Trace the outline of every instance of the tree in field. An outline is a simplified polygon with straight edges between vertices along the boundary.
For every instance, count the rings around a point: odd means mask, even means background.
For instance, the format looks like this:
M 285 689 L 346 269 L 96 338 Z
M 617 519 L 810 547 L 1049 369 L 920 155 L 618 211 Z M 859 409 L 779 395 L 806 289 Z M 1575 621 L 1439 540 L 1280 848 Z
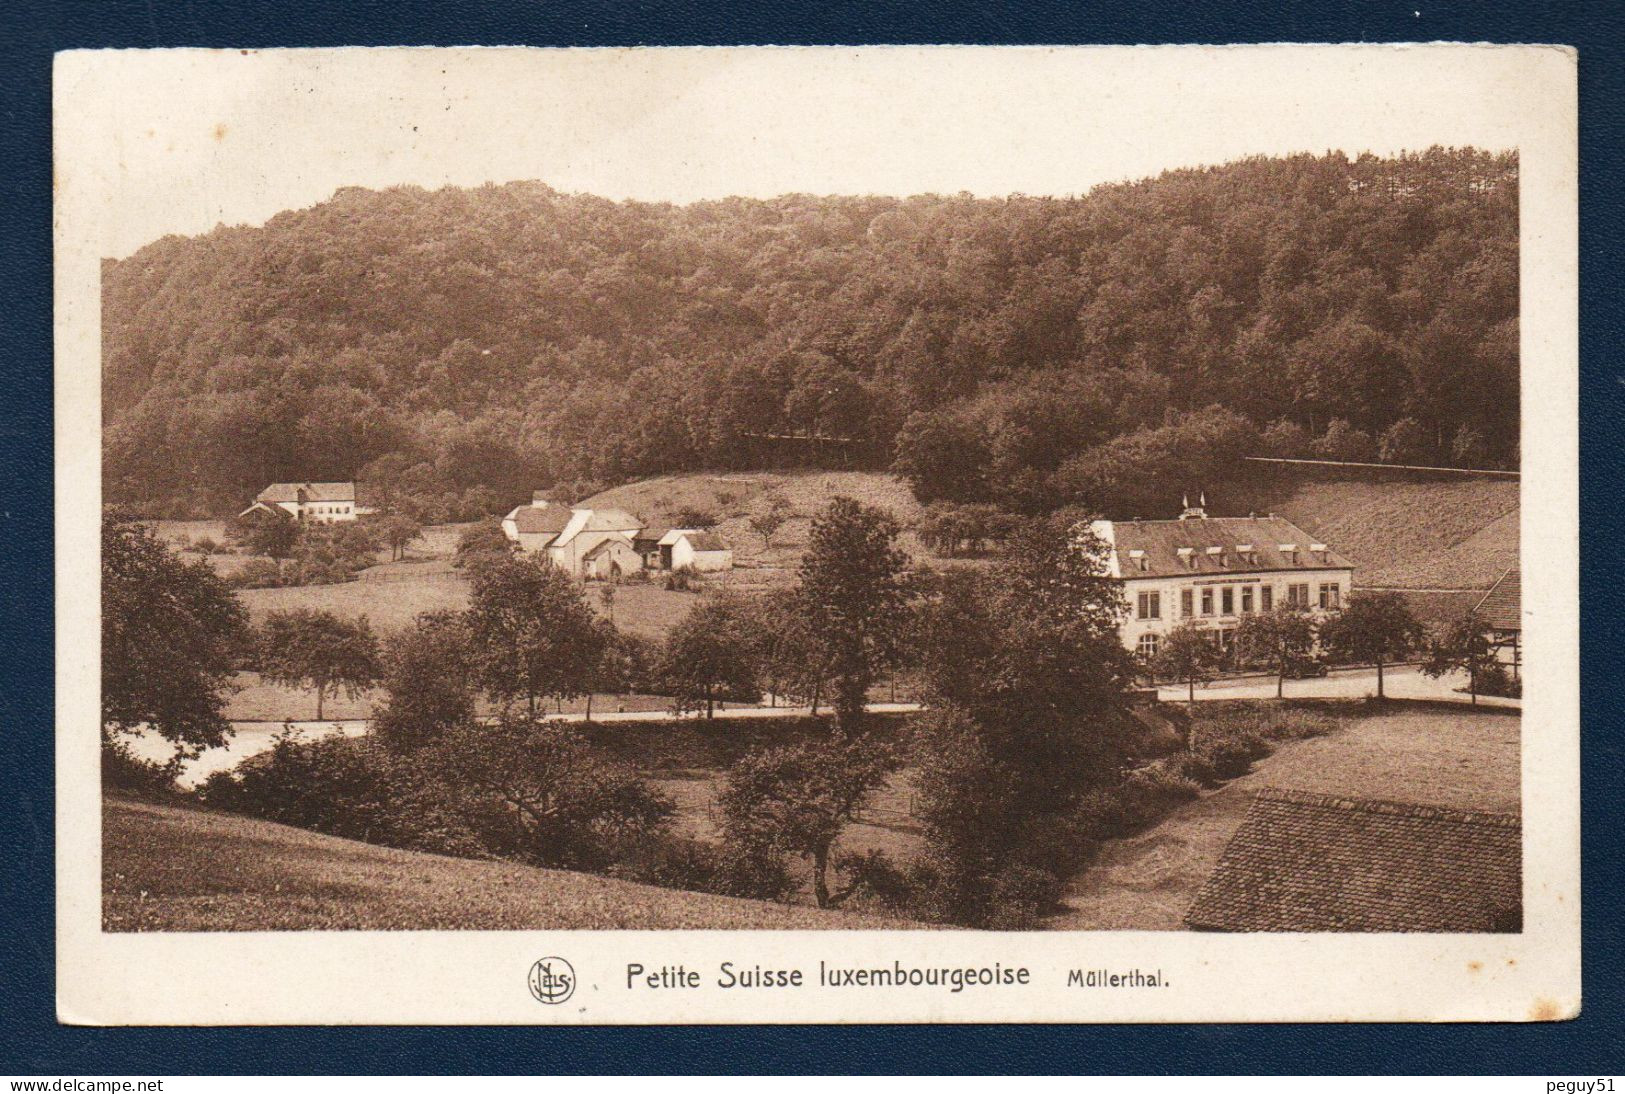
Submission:
M 266 556 L 279 560 L 287 559 L 295 553 L 300 543 L 302 529 L 299 523 L 280 513 L 260 515 L 238 526 L 237 536 L 252 554 Z
M 1188 702 L 1194 703 L 1194 690 L 1196 682 L 1211 679 L 1220 659 L 1220 652 L 1208 632 L 1191 622 L 1183 622 L 1162 636 L 1157 654 L 1150 665 L 1154 672 L 1172 677 L 1186 683 L 1188 688 Z
M 807 703 L 815 717 L 829 684 L 828 652 L 819 641 L 805 611 L 798 590 L 782 590 L 754 596 L 743 604 L 749 619 L 747 630 L 760 684 L 769 692 L 773 706 L 782 697 Z
M 1107 576 L 1105 547 L 1078 513 L 1066 512 L 1029 522 L 1012 536 L 1000 571 L 947 573 L 936 580 L 913 615 L 915 655 L 929 710 L 914 725 L 919 742 L 919 812 L 925 828 L 926 860 L 936 879 L 937 914 L 956 922 L 985 926 L 1001 922 L 1008 894 L 1019 890 L 1030 895 L 1056 886 L 1077 864 L 1075 842 L 1044 837 L 1065 829 L 1065 820 L 1089 793 L 1113 783 L 1128 757 L 1134 719 L 1125 711 L 1137 668 L 1117 636 L 1124 606 L 1118 585 Z
M 771 549 L 771 539 L 790 518 L 791 510 L 789 503 L 781 496 L 775 495 L 763 510 L 751 516 L 748 522 L 753 532 L 762 537 L 764 550 Z
M 1277 698 L 1283 698 L 1285 675 L 1294 662 L 1311 654 L 1316 640 L 1316 622 L 1307 612 L 1283 605 L 1271 611 L 1244 616 L 1234 635 L 1234 640 L 1244 658 L 1269 664 L 1277 676 Z
M 387 695 L 373 711 L 373 729 L 392 750 L 404 752 L 418 749 L 473 718 L 475 693 L 471 678 L 472 659 L 469 637 L 461 612 L 436 612 L 419 614 L 412 626 L 385 643 L 380 681 Z
M 541 698 L 563 700 L 588 693 L 603 650 L 604 635 L 576 580 L 542 557 L 488 556 L 473 567 L 467 623 L 474 657 L 475 678 L 488 696 L 501 704 L 523 699 L 531 716 L 537 715 Z
M 826 653 L 834 691 L 833 702 L 840 731 L 850 736 L 860 732 L 869 688 L 895 658 L 899 626 L 906 600 L 901 575 L 907 557 L 894 545 L 900 528 L 889 514 L 839 496 L 814 520 L 800 568 L 800 596 L 813 634 Z
M 404 558 L 406 548 L 421 537 L 422 525 L 408 515 L 401 513 L 393 513 L 383 517 L 374 527 L 379 538 L 391 550 L 391 560 L 395 561 Z
M 102 530 L 102 716 L 104 741 L 111 742 L 112 735 L 150 728 L 175 747 L 174 765 L 206 748 L 223 744 L 231 729 L 224 715 L 227 690 L 249 635 L 245 611 L 229 588 L 205 562 L 186 563 L 174 555 L 143 525 L 111 514 L 104 518 Z
M 1480 677 L 1495 664 L 1495 654 L 1488 637 L 1486 625 L 1474 612 L 1469 611 L 1447 627 L 1428 644 L 1428 657 L 1420 671 L 1433 678 L 1438 678 L 1455 671 L 1463 671 L 1467 674 L 1472 703 L 1477 706 Z
M 477 560 L 490 557 L 503 558 L 513 554 L 516 548 L 503 531 L 499 523 L 487 521 L 474 525 L 463 532 L 458 541 L 454 555 L 454 565 L 467 568 Z
M 704 709 L 707 718 L 713 718 L 716 700 L 759 695 L 750 620 L 743 604 L 733 597 L 720 596 L 698 604 L 667 636 L 659 670 L 679 712 Z
M 316 719 L 323 719 L 325 696 L 342 691 L 352 700 L 376 682 L 380 671 L 380 644 L 365 617 L 351 621 L 325 611 L 296 609 L 269 613 L 261 627 L 257 642 L 259 672 L 264 679 L 284 686 L 315 689 L 317 702 Z
M 489 848 L 545 866 L 579 866 L 595 857 L 594 844 L 601 839 L 659 830 L 674 812 L 671 801 L 647 785 L 634 768 L 609 758 L 564 723 L 504 713 L 492 726 L 463 722 L 441 737 L 424 757 L 429 770 L 468 802 L 476 813 L 485 814 Z
M 728 771 L 727 784 L 719 797 L 724 842 L 739 856 L 745 858 L 768 855 L 802 857 L 810 862 L 813 891 L 819 908 L 835 907 L 850 895 L 851 889 L 833 893 L 829 884 L 832 846 L 871 794 L 884 785 L 897 760 L 890 746 L 873 738 L 839 738 L 779 747 L 745 756 Z
M 1360 592 L 1353 595 L 1342 610 L 1325 621 L 1321 628 L 1321 640 L 1332 652 L 1354 662 L 1375 664 L 1377 670 L 1378 698 L 1384 698 L 1384 664 L 1398 659 L 1418 647 L 1424 631 L 1399 594 L 1390 592 Z

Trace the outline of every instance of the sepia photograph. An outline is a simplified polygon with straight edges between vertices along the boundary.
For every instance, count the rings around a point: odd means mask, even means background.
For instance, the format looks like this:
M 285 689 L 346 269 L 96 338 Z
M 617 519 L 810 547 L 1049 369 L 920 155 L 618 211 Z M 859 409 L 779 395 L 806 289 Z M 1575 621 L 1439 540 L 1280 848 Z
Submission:
M 1572 52 L 1439 48 L 135 51 L 59 58 L 58 113 L 59 401 L 78 429 L 59 468 L 62 580 L 82 581 L 58 735 L 67 933 L 136 961 L 199 960 L 254 941 L 286 980 L 263 1020 L 320 1021 L 322 966 L 345 948 L 435 946 L 437 968 L 503 938 L 501 1021 L 673 1021 L 682 1006 L 724 1021 L 797 1019 L 1064 1020 L 1363 1016 L 1410 1017 L 1565 1018 L 1578 1007 L 1577 746 L 1572 265 L 1560 228 L 1574 214 Z M 1244 953 L 1343 966 L 1324 1004 L 1230 998 L 1221 965 Z M 123 997 L 84 970 L 79 1014 L 137 1022 L 169 1005 Z M 1404 965 L 1450 965 L 1434 996 L 1403 990 Z

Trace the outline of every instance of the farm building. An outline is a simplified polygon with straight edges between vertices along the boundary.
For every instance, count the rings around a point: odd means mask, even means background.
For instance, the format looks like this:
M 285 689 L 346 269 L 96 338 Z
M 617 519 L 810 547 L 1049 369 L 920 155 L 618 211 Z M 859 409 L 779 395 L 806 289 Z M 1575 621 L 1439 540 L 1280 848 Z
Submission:
M 690 568 L 699 571 L 727 570 L 733 566 L 732 551 L 714 534 L 692 529 L 672 529 L 645 527 L 640 519 L 622 509 L 563 509 L 538 498 L 531 505 L 516 507 L 501 520 L 504 533 L 526 553 L 542 552 L 556 565 L 579 577 L 607 579 L 643 570 Z
M 260 492 L 253 503 L 238 515 L 239 519 L 249 518 L 256 513 L 282 513 L 302 522 L 325 523 L 353 521 L 364 512 L 357 506 L 357 491 L 355 482 L 305 482 L 301 483 L 273 483 Z
M 722 571 L 731 569 L 733 565 L 733 554 L 723 541 L 713 533 L 692 529 L 669 530 L 659 541 L 661 569 L 688 569 L 701 572 Z
M 1521 587 L 1519 567 L 1515 564 L 1507 569 L 1473 610 L 1486 627 L 1486 636 L 1498 660 L 1509 667 L 1515 680 L 1521 673 Z
M 1242 932 L 1516 932 L 1522 928 L 1521 821 L 1516 814 L 1472 812 L 1377 800 L 1341 798 L 1275 788 L 1260 789 L 1215 870 L 1198 893 L 1184 920 L 1193 929 Z
M 1108 546 L 1108 573 L 1122 583 L 1129 610 L 1120 632 L 1127 648 L 1148 659 L 1157 655 L 1162 635 L 1190 620 L 1213 633 L 1213 640 L 1224 649 L 1244 615 L 1290 605 L 1315 613 L 1339 610 L 1348 596 L 1353 579 L 1353 563 L 1278 516 L 1208 517 L 1203 506 L 1187 506 L 1179 518 L 1162 520 L 1094 521 L 1090 529 Z

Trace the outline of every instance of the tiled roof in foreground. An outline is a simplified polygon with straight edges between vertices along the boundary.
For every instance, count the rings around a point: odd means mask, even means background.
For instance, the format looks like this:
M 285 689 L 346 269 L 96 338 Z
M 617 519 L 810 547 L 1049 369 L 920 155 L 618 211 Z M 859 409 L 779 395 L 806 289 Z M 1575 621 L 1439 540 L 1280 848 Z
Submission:
M 1470 812 L 1413 804 L 1335 797 L 1266 787 L 1258 792 L 1242 824 L 1185 916 L 1187 924 L 1194 929 L 1242 932 L 1488 932 L 1521 930 L 1521 820 L 1517 814 Z
M 1521 630 L 1521 584 L 1519 567 L 1513 564 L 1500 578 L 1474 609 L 1486 625 L 1496 630 L 1507 631 Z

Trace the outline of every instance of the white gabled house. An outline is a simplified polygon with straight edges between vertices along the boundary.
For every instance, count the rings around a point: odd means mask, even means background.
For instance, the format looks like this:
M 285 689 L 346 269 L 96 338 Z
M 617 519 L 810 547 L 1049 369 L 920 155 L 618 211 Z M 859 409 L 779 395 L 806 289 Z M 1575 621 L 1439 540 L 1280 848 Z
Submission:
M 357 506 L 356 484 L 352 482 L 272 483 L 260 492 L 253 503 L 237 515 L 240 520 L 254 513 L 285 514 L 300 522 L 325 523 L 353 521 L 365 512 Z
M 1244 616 L 1290 604 L 1314 613 L 1337 611 L 1347 599 L 1352 585 L 1353 563 L 1279 516 L 1207 517 L 1204 506 L 1187 507 L 1178 519 L 1091 522 L 1091 531 L 1108 546 L 1108 574 L 1121 582 L 1129 611 L 1120 631 L 1125 647 L 1148 660 L 1158 654 L 1161 636 L 1188 620 L 1213 633 L 1214 641 L 1224 649 Z

